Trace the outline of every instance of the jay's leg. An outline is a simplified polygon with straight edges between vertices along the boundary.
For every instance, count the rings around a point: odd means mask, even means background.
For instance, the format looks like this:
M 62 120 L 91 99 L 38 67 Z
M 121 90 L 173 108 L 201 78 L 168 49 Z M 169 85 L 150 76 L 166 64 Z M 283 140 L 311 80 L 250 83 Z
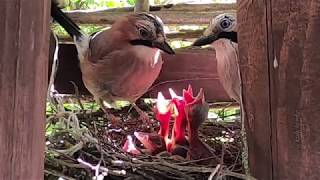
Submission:
M 104 112 L 105 113 L 105 117 L 109 120 L 110 120 L 111 124 L 114 125 L 118 124 L 121 120 L 120 118 L 115 116 L 111 113 L 110 109 L 106 107 L 103 103 L 103 100 L 100 98 L 96 98 L 96 101 L 97 103 L 101 108 Z
M 144 123 L 146 123 L 150 124 L 151 122 L 151 121 L 148 115 L 142 110 L 134 103 L 132 103 L 133 108 L 137 111 L 140 116 L 140 117 Z

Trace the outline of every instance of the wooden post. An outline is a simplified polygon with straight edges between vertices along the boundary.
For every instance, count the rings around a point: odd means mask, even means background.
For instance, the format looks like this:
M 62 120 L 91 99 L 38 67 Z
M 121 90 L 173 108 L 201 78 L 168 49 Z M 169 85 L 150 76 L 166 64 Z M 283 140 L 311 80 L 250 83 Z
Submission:
M 36 180 L 43 179 L 44 157 L 45 140 L 44 135 L 45 113 L 45 103 L 47 84 L 47 71 L 49 39 L 49 15 L 50 7 L 48 0 L 37 0 L 29 1 L 12 0 L 2 2 L 0 8 L 0 108 L 0 179 L 7 180 L 19 180 L 28 179 Z
M 253 176 L 260 180 L 266 180 L 273 179 L 277 180 L 304 179 L 312 180 L 319 179 L 320 173 L 320 142 L 319 138 L 320 132 L 320 85 L 319 81 L 320 77 L 320 53 L 318 49 L 320 45 L 320 0 L 299 0 L 295 1 L 285 0 L 244 0 L 239 2 L 238 10 L 240 67 L 242 76 L 245 114 L 249 151 L 249 164 Z
M 135 2 L 135 6 L 134 11 L 137 12 L 149 12 L 149 8 L 150 8 L 149 4 L 149 0 L 136 0 Z

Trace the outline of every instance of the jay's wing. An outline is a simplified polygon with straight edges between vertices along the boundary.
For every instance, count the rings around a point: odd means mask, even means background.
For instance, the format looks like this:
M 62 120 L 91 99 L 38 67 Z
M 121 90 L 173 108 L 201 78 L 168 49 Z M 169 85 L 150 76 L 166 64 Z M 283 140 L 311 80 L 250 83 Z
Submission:
M 228 40 L 218 40 L 222 42 L 220 43 L 216 46 L 216 52 L 218 63 L 218 71 L 220 78 L 220 80 L 229 96 L 239 102 L 240 98 L 240 79 L 239 72 L 238 51 L 238 47 L 237 43 L 234 43 Z
M 85 83 L 90 92 L 99 97 L 107 97 L 106 101 L 125 100 L 133 102 L 147 91 L 153 83 L 159 74 L 162 64 L 161 60 L 154 64 L 153 56 L 149 55 L 150 48 L 140 46 L 138 47 L 129 46 L 118 50 L 115 50 L 100 57 L 91 62 L 92 61 L 86 61 L 81 67 Z

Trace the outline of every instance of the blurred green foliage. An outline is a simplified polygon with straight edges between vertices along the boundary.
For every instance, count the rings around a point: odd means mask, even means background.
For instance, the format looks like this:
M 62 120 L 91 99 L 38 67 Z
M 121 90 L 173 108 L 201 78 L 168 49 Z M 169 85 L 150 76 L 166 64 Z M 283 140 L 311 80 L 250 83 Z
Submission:
M 88 9 L 92 9 L 109 8 L 117 8 L 121 7 L 132 6 L 135 4 L 135 0 L 64 0 L 65 10 L 69 10 Z
M 135 2 L 135 0 L 62 0 L 65 7 L 65 10 L 70 10 L 87 9 L 91 9 L 110 8 L 114 8 L 130 6 L 134 6 Z M 234 3 L 237 1 L 235 0 L 185 0 L 149 0 L 150 4 L 168 4 L 189 3 Z
M 106 28 L 105 27 L 100 25 L 86 24 L 87 25 L 84 24 L 80 25 L 81 30 L 87 34 L 92 34 L 94 33 L 102 30 Z M 59 36 L 68 36 L 67 32 L 62 28 L 63 27 L 57 24 L 52 24 L 51 28 L 55 34 L 57 34 Z
M 92 34 L 96 32 L 103 30 L 101 29 L 105 29 L 103 26 L 99 25 L 93 25 L 88 24 L 86 25 L 80 25 L 80 27 L 84 32 L 88 34 Z M 190 46 L 192 43 L 191 41 L 181 40 L 169 40 L 169 43 L 173 48 L 177 49 L 178 48 Z M 51 29 L 53 30 L 55 34 L 56 34 L 60 37 L 62 37 L 69 36 L 65 30 L 59 25 L 57 24 L 53 24 Z

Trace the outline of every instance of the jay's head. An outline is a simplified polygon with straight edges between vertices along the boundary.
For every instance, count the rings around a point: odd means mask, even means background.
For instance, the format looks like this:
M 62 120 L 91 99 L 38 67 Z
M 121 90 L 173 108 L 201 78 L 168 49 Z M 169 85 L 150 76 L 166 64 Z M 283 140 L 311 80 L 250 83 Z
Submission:
M 234 42 L 237 42 L 237 31 L 236 33 L 237 24 L 236 17 L 232 15 L 226 14 L 220 14 L 211 20 L 209 25 L 208 28 L 204 31 L 203 36 L 202 36 L 193 43 L 194 46 L 201 46 L 213 43 L 215 41 L 222 38 L 228 39 Z
M 135 45 L 139 45 L 146 46 L 153 48 L 157 48 L 169 54 L 173 54 L 175 53 L 168 43 L 165 35 L 163 25 L 164 27 L 162 20 L 158 17 L 157 16 L 146 13 L 137 13 L 127 16 L 127 22 L 122 25 L 122 26 L 126 26 L 128 30 L 126 33 L 130 43 L 135 46 Z

